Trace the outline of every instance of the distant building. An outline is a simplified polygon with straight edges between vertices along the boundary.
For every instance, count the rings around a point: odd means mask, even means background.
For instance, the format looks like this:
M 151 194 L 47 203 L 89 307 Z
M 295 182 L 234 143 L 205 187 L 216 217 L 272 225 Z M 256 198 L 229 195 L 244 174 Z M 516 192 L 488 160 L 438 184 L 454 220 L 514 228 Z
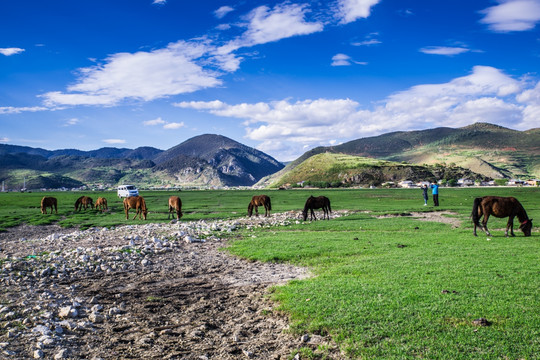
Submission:
M 474 181 L 469 179 L 461 178 L 462 179 L 458 179 L 457 184 L 460 186 L 470 186 L 474 185 Z
M 531 186 L 540 186 L 540 179 L 530 179 L 532 180 L 527 180 L 526 183 Z
M 507 184 L 509 186 L 522 186 L 526 184 L 526 182 L 522 180 L 518 179 L 510 179 Z
M 398 186 L 405 188 L 413 188 L 417 186 L 413 183 L 414 182 L 408 180 L 406 180 L 399 182 Z

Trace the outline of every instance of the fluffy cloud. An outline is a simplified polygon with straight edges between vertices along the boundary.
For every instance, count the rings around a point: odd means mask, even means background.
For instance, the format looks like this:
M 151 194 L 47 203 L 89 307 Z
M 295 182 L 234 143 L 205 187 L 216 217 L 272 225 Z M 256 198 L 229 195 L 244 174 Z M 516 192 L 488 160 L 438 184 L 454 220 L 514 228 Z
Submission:
M 337 15 L 341 23 L 346 24 L 357 20 L 361 18 L 365 18 L 369 17 L 372 7 L 380 2 L 380 0 L 338 0 L 338 6 Z
M 307 11 L 307 5 L 299 4 L 284 3 L 276 5 L 272 10 L 266 6 L 261 6 L 253 10 L 246 16 L 247 24 L 247 29 L 243 35 L 229 44 L 232 48 L 237 47 L 247 47 L 276 41 L 294 36 L 305 35 L 317 32 L 322 31 L 324 26 L 321 22 L 306 22 L 305 18 Z
M 11 141 L 9 138 L 5 137 L 0 137 L 0 143 L 7 143 Z
M 353 64 L 365 65 L 368 63 L 364 62 L 359 62 L 354 60 L 349 56 L 345 54 L 336 54 L 336 55 L 332 57 L 332 61 L 331 66 L 349 66 Z
M 222 6 L 215 11 L 214 12 L 214 16 L 215 14 L 216 18 L 220 19 L 227 15 L 229 13 L 235 10 L 233 8 L 229 6 Z
M 437 46 L 434 46 L 430 47 L 425 47 L 420 49 L 419 51 L 426 54 L 443 55 L 447 56 L 451 56 L 461 54 L 470 51 L 470 49 L 462 47 L 449 47 Z
M 180 41 L 170 44 L 165 48 L 147 52 L 142 51 L 134 53 L 119 53 L 111 55 L 102 64 L 78 70 L 79 75 L 75 84 L 68 87 L 66 92 L 54 91 L 41 95 L 46 106 L 53 108 L 60 106 L 93 105 L 113 106 L 125 100 L 149 101 L 170 96 L 189 93 L 222 85 L 221 77 L 225 74 L 236 71 L 239 67 L 242 59 L 234 53 L 237 49 L 280 40 L 289 37 L 308 34 L 323 30 L 323 24 L 316 22 L 306 22 L 307 5 L 284 3 L 271 9 L 265 6 L 258 7 L 249 13 L 244 24 L 245 32 L 237 38 L 219 46 L 204 37 L 191 41 Z M 224 13 L 227 8 L 218 13 Z
M 19 48 L 0 48 L 0 54 L 7 56 L 15 55 L 21 53 L 25 51 L 25 49 Z
M 80 74 L 78 82 L 68 88 L 66 93 L 62 92 L 50 92 L 43 95 L 46 106 L 71 105 L 114 105 L 125 99 L 132 99 L 148 101 L 168 96 L 192 92 L 202 89 L 221 85 L 220 74 L 221 67 L 228 68 L 230 59 L 222 57 L 208 57 L 213 48 L 204 43 L 193 43 L 181 41 L 171 44 L 165 48 L 149 52 L 125 53 L 118 53 L 109 57 L 104 64 L 78 70 Z M 197 62 L 212 63 L 213 67 L 205 67 Z
M 157 118 L 152 120 L 144 121 L 143 124 L 145 126 L 153 126 L 162 125 L 163 129 L 171 130 L 172 129 L 178 129 L 186 126 L 185 125 L 184 122 L 177 123 L 173 122 L 168 122 L 164 120 L 160 117 Z
M 500 4 L 483 10 L 481 13 L 485 15 L 483 19 L 481 19 L 481 23 L 487 24 L 490 29 L 499 32 L 525 31 L 533 29 L 540 20 L 540 0 L 499 0 Z
M 483 66 L 475 66 L 469 75 L 453 79 L 446 83 L 417 85 L 401 92 L 394 93 L 371 110 L 363 109 L 358 102 L 348 99 L 323 99 L 296 101 L 285 100 L 267 103 L 242 104 L 232 105 L 217 100 L 209 102 L 185 102 L 175 103 L 178 107 L 208 112 L 218 116 L 242 119 L 246 130 L 246 137 L 259 142 L 258 148 L 268 152 L 281 159 L 292 159 L 300 155 L 299 149 L 303 147 L 309 148 L 321 145 L 327 145 L 396 130 L 407 130 L 447 126 L 456 127 L 468 125 L 472 122 L 489 122 L 514 128 L 527 129 L 533 127 L 540 114 L 540 84 L 532 89 L 523 89 L 523 84 L 495 68 Z

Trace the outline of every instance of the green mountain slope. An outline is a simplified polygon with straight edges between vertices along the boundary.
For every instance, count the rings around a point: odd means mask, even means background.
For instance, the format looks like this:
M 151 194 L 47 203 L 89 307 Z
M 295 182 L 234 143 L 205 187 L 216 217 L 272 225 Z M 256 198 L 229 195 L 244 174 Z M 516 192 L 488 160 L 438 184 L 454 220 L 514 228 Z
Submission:
M 279 172 L 263 179 L 259 185 L 276 183 L 279 179 L 313 156 L 322 153 L 339 153 L 414 164 L 431 165 L 441 165 L 445 167 L 461 167 L 490 178 L 506 178 L 519 177 L 540 178 L 540 129 L 536 128 L 526 131 L 519 131 L 485 123 L 476 123 L 462 128 L 450 128 L 444 127 L 419 131 L 395 132 L 385 134 L 378 136 L 359 139 L 335 146 L 314 148 L 289 164 Z
M 482 180 L 486 178 L 469 170 L 454 166 L 450 167 L 444 166 L 430 166 L 414 165 L 344 154 L 328 153 L 323 153 L 312 156 L 267 185 L 271 187 L 289 187 L 301 183 L 320 187 L 329 186 L 335 187 L 340 186 L 380 185 L 386 182 L 398 182 L 402 180 L 410 180 L 414 182 L 456 179 L 464 177 L 476 180 Z

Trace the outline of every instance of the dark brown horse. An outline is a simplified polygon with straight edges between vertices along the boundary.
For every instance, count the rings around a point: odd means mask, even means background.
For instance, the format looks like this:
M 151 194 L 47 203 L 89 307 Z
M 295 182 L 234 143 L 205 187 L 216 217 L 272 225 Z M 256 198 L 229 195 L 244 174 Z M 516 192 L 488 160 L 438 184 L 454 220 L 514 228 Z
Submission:
M 310 196 L 307 200 L 304 207 L 303 212 L 303 218 L 306 222 L 308 214 L 308 209 L 310 212 L 310 220 L 317 219 L 314 212 L 314 209 L 321 209 L 322 207 L 323 213 L 323 221 L 325 218 L 329 220 L 329 214 L 331 211 L 330 201 L 327 197 L 323 196 L 316 197 Z
M 511 236 L 515 236 L 513 229 L 513 223 L 514 217 L 517 217 L 520 223 L 519 229 L 521 229 L 525 236 L 530 236 L 532 227 L 532 219 L 529 219 L 525 210 L 521 204 L 516 198 L 512 197 L 484 196 L 486 197 L 475 198 L 471 215 L 474 226 L 473 234 L 477 236 L 476 230 L 478 226 L 485 231 L 488 236 L 492 236 L 487 228 L 487 223 L 490 215 L 500 218 L 509 217 L 505 233 L 508 238 L 508 231 L 510 228 Z M 479 221 L 482 216 L 484 217 L 481 224 Z
M 136 213 L 133 219 L 135 219 L 139 214 L 139 219 L 142 220 L 142 218 L 147 219 L 147 213 L 148 211 L 145 202 L 144 198 L 140 196 L 131 196 L 123 199 L 123 203 L 126 216 L 126 220 L 130 218 L 128 214 L 130 209 L 135 209 Z
M 51 209 L 51 213 L 52 215 L 53 207 L 56 213 L 57 213 L 57 199 L 53 197 L 43 197 L 41 201 L 41 213 L 43 214 L 47 214 L 47 208 L 50 207 Z
M 106 198 L 102 197 L 98 197 L 98 198 L 95 203 L 95 209 L 101 209 L 103 213 L 103 211 L 108 210 L 108 207 Z
M 182 204 L 181 199 L 177 196 L 170 196 L 168 202 L 169 213 L 168 214 L 168 219 L 170 219 L 171 215 L 171 214 L 174 210 L 176 212 L 177 220 L 181 220 L 179 219 L 183 216 L 182 209 Z
M 85 211 L 89 206 L 92 210 L 94 208 L 93 199 L 87 196 L 82 196 L 78 198 L 75 203 L 75 211 L 79 211 L 82 210 L 83 207 Z
M 248 206 L 248 216 L 251 217 L 253 212 L 253 208 L 255 208 L 255 215 L 258 216 L 258 207 L 260 206 L 264 206 L 265 210 L 265 217 L 269 216 L 272 209 L 271 206 L 271 201 L 269 196 L 265 195 L 259 195 L 257 196 L 253 196 Z

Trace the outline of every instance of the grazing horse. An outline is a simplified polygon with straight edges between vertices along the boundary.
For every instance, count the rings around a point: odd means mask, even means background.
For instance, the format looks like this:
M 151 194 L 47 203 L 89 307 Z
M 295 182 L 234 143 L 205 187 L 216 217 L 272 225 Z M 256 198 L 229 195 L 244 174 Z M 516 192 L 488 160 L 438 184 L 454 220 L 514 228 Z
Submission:
M 95 209 L 101 209 L 103 213 L 106 210 L 108 210 L 108 207 L 106 198 L 100 197 L 99 196 L 95 203 Z
M 79 211 L 82 210 L 83 207 L 85 211 L 90 206 L 91 210 L 92 209 L 94 208 L 93 199 L 87 196 L 82 196 L 78 198 L 75 203 L 75 211 Z
M 306 221 L 308 214 L 308 210 L 310 210 L 310 220 L 317 219 L 314 212 L 314 209 L 322 209 L 324 213 L 323 214 L 323 221 L 326 217 L 329 221 L 329 214 L 331 211 L 330 201 L 327 197 L 323 196 L 316 197 L 310 196 L 307 200 L 304 208 L 302 213 L 304 221 Z
M 135 209 L 136 213 L 133 219 L 135 219 L 138 214 L 141 221 L 144 216 L 144 220 L 148 219 L 147 218 L 147 212 L 148 212 L 144 198 L 141 196 L 132 196 L 124 198 L 123 203 L 126 216 L 126 220 L 129 219 L 129 209 Z
M 521 229 L 525 236 L 530 236 L 532 227 L 532 219 L 529 219 L 525 210 L 521 204 L 516 198 L 512 197 L 484 196 L 486 197 L 475 198 L 474 200 L 472 214 L 471 214 L 474 227 L 473 235 L 477 236 L 476 230 L 478 226 L 485 231 L 488 236 L 492 236 L 487 228 L 487 223 L 490 215 L 500 218 L 509 217 L 505 233 L 506 237 L 508 237 L 508 231 L 510 228 L 511 236 L 515 236 L 513 229 L 513 223 L 514 217 L 517 217 L 520 223 L 519 229 Z M 482 216 L 484 217 L 481 224 L 479 221 Z
M 176 211 L 177 220 L 181 220 L 180 219 L 183 215 L 182 210 L 181 212 L 182 204 L 181 199 L 177 196 L 170 196 L 168 202 L 169 213 L 168 214 L 168 219 L 170 219 L 172 211 Z
M 268 217 L 270 214 L 270 210 L 272 210 L 270 197 L 266 195 L 259 195 L 257 196 L 253 196 L 248 206 L 248 216 L 251 217 L 253 212 L 253 208 L 255 208 L 255 215 L 258 216 L 258 207 L 260 206 L 264 206 L 265 210 L 265 217 Z
M 50 207 L 51 209 L 51 215 L 54 207 L 55 212 L 57 213 L 57 199 L 54 197 L 43 197 L 41 201 L 41 213 L 43 214 L 47 214 L 47 208 Z

